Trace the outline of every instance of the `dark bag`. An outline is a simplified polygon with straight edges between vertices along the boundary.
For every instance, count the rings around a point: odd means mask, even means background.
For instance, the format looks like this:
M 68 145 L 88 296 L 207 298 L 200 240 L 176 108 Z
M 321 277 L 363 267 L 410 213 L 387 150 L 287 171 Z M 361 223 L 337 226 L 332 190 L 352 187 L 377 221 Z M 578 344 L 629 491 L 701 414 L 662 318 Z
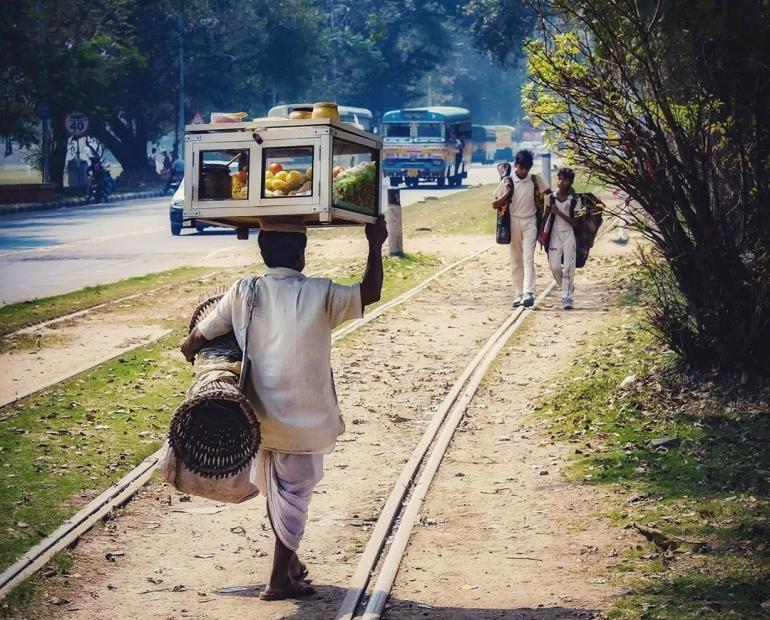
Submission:
M 554 216 L 547 210 L 545 217 L 541 217 L 538 222 L 538 236 L 537 240 L 546 254 L 549 250 L 550 240 L 554 223 Z M 550 200 L 550 204 L 552 207 L 555 203 L 555 196 L 551 193 Z
M 581 203 L 585 209 L 585 214 L 575 231 L 576 243 L 576 268 L 582 268 L 586 263 L 598 231 L 603 221 L 603 217 L 602 212 L 605 206 L 593 193 L 585 193 L 581 195 Z
M 511 243 L 511 228 L 510 215 L 509 213 L 512 195 L 504 206 L 496 208 L 496 243 L 503 245 L 507 245 Z
M 497 209 L 496 236 L 496 243 L 503 245 L 511 244 L 511 225 L 509 213 L 509 207 L 507 206 Z
M 534 188 L 534 200 L 536 219 L 536 228 L 539 232 L 543 225 L 544 219 L 548 212 L 546 208 L 545 198 L 544 194 L 540 192 L 538 182 L 538 175 L 532 172 L 531 176 Z

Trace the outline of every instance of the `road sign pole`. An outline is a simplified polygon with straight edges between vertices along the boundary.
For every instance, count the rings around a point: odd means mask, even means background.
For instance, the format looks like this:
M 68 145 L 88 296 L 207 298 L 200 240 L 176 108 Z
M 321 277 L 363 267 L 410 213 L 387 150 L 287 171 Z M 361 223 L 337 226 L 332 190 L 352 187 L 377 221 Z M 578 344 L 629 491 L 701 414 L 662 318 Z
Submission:
M 48 125 L 48 118 L 41 119 L 42 125 L 42 139 L 41 143 L 42 153 L 42 183 L 49 183 L 51 178 L 50 173 L 50 139 Z
M 184 92 L 184 37 L 183 2 L 180 0 L 178 7 L 177 22 L 179 42 L 178 50 L 179 76 L 178 109 L 177 134 L 175 142 L 175 149 L 181 160 L 184 154 L 183 144 L 185 127 Z
M 402 222 L 402 214 L 400 198 L 400 189 L 387 189 L 387 219 L 389 250 L 389 255 L 395 257 L 404 257 L 403 243 Z
M 77 178 L 76 183 L 77 187 L 82 187 L 83 181 L 81 172 L 80 159 L 80 138 L 78 137 L 74 139 L 76 139 L 76 150 Z M 70 185 L 72 185 L 72 181 L 70 179 Z

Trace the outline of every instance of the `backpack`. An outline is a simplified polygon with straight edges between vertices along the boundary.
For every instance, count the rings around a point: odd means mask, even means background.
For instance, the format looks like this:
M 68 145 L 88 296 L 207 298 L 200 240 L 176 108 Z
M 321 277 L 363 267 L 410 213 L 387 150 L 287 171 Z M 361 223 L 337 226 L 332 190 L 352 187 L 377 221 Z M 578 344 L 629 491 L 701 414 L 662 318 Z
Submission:
M 603 221 L 603 210 L 605 206 L 593 193 L 585 193 L 580 195 L 582 204 L 586 211 L 575 230 L 576 244 L 576 268 L 582 268 L 586 263 L 598 231 Z

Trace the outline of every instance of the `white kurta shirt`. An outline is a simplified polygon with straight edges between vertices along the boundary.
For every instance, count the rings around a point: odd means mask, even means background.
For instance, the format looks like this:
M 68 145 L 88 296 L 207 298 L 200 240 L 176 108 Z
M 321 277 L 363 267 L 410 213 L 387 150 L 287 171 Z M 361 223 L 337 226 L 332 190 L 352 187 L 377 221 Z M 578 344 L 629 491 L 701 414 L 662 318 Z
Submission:
M 361 318 L 362 310 L 360 285 L 346 286 L 337 284 L 326 278 L 309 278 L 294 270 L 285 268 L 272 268 L 258 281 L 256 301 L 249 330 L 248 349 L 253 404 L 261 425 L 262 447 L 279 452 L 324 454 L 332 451 L 338 436 L 344 431 L 345 425 L 340 415 L 330 362 L 332 329 L 348 319 Z M 206 339 L 211 340 L 233 329 L 239 344 L 243 348 L 249 310 L 251 278 L 245 278 L 235 283 L 220 301 L 216 309 L 197 326 Z

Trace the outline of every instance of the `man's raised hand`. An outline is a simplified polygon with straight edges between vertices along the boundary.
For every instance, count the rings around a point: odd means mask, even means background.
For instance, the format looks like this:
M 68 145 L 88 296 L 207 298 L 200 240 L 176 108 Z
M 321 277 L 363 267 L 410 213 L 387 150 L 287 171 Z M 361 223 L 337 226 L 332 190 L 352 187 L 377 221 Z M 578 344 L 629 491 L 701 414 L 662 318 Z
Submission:
M 382 247 L 388 236 L 388 232 L 384 216 L 380 215 L 375 223 L 365 225 L 365 234 L 370 245 Z

